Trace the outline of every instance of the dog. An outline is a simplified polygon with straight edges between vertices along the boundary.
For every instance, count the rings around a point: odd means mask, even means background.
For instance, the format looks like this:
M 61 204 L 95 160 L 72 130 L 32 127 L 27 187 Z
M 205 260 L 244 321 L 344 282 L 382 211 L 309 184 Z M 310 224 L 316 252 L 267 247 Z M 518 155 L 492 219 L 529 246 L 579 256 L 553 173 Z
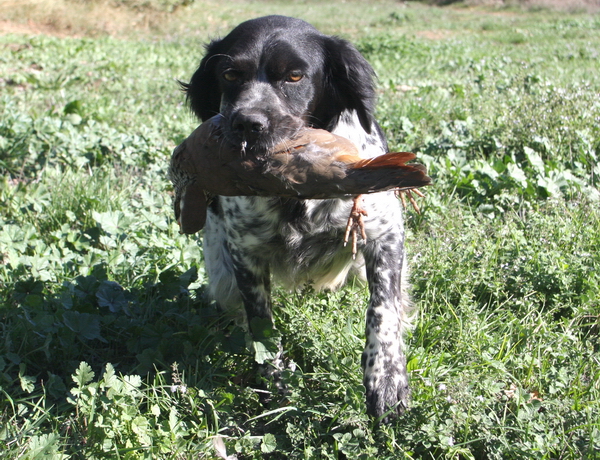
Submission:
M 271 278 L 290 288 L 311 284 L 317 289 L 336 289 L 353 273 L 365 274 L 370 293 L 366 316 L 366 343 L 362 358 L 367 409 L 370 415 L 386 421 L 408 408 L 409 386 L 402 334 L 409 325 L 411 304 L 408 294 L 408 272 L 404 244 L 405 237 L 402 206 L 392 191 L 363 196 L 365 238 L 358 242 L 358 258 L 343 243 L 348 216 L 352 207 L 352 199 L 305 200 L 275 197 L 215 197 L 209 205 L 203 244 L 209 295 L 223 310 L 239 309 L 249 326 L 256 319 L 272 321 Z M 344 39 L 325 35 L 302 20 L 281 16 L 267 16 L 242 22 L 223 38 L 210 41 L 199 66 L 188 83 L 182 83 L 190 108 L 203 121 L 221 113 L 223 135 L 243 151 L 266 150 L 291 136 L 304 126 L 324 129 L 349 139 L 357 146 L 362 157 L 369 158 L 388 152 L 387 142 L 374 117 L 376 95 L 374 70 L 356 48 Z

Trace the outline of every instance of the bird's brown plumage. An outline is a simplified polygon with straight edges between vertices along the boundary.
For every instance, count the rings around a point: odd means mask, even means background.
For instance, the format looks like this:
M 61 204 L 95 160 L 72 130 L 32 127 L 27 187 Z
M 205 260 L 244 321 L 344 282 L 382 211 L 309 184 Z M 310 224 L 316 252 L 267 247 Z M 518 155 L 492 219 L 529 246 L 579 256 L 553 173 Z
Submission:
M 315 199 L 335 198 L 389 190 L 406 190 L 430 184 L 424 165 L 405 163 L 415 158 L 414 154 L 406 152 L 389 153 L 370 159 L 361 158 L 355 145 L 348 140 L 327 131 L 308 128 L 299 131 L 295 136 L 280 143 L 267 152 L 244 151 L 241 147 L 229 144 L 222 135 L 220 127 L 221 117 L 216 116 L 202 124 L 174 150 L 169 170 L 169 174 L 175 189 L 175 213 L 183 233 L 194 233 L 204 226 L 208 201 L 211 195 L 238 196 L 276 196 L 292 198 Z

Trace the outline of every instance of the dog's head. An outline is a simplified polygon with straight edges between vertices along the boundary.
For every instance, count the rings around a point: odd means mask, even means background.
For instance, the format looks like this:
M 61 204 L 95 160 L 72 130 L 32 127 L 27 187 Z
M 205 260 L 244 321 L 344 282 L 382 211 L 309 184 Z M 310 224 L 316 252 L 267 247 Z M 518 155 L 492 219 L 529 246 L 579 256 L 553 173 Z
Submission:
M 192 110 L 204 121 L 218 113 L 224 116 L 223 132 L 232 143 L 263 149 L 271 147 L 291 135 L 302 125 L 330 130 L 344 111 L 356 111 L 364 131 L 371 132 L 375 95 L 373 69 L 350 43 L 342 39 L 324 35 L 302 20 L 280 16 L 268 16 L 243 22 L 222 39 L 213 41 L 207 45 L 207 52 L 189 83 L 183 85 Z

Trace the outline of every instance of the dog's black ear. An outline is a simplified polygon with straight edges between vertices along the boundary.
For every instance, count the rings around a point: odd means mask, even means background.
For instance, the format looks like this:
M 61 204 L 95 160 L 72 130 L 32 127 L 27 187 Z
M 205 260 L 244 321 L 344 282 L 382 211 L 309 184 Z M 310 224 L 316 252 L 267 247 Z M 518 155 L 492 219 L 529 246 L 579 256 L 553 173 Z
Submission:
M 321 120 L 326 126 L 336 119 L 343 110 L 356 110 L 362 127 L 370 134 L 374 118 L 374 110 L 376 101 L 375 82 L 375 73 L 372 67 L 354 46 L 345 40 L 335 37 L 325 37 L 325 83 L 324 94 L 327 100 L 324 104 L 330 106 L 322 116 Z
M 182 89 L 186 94 L 187 101 L 192 111 L 203 121 L 207 120 L 220 112 L 221 94 L 220 87 L 216 73 L 216 66 L 219 60 L 219 51 L 221 40 L 212 40 L 206 47 L 206 53 L 199 66 L 193 75 L 189 83 L 179 82 Z

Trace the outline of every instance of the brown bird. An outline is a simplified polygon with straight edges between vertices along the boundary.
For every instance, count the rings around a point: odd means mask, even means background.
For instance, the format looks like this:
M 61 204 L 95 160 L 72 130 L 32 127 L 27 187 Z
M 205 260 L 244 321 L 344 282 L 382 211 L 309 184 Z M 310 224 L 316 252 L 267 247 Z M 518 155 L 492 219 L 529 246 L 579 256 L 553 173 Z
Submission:
M 223 137 L 220 127 L 222 117 L 218 115 L 206 121 L 174 150 L 169 169 L 169 176 L 174 186 L 175 194 L 174 209 L 182 233 L 195 233 L 204 227 L 207 205 L 213 195 L 236 196 L 275 196 L 292 198 L 319 199 L 355 196 L 354 206 L 349 220 L 346 241 L 351 230 L 355 240 L 357 228 L 362 230 L 362 215 L 366 214 L 360 207 L 358 195 L 394 189 L 402 191 L 428 185 L 430 180 L 423 165 L 405 163 L 415 158 L 414 154 L 406 152 L 388 153 L 374 158 L 366 159 L 359 157 L 357 147 L 348 140 L 324 130 L 306 128 L 299 131 L 294 137 L 280 143 L 267 152 L 256 153 L 231 144 Z

